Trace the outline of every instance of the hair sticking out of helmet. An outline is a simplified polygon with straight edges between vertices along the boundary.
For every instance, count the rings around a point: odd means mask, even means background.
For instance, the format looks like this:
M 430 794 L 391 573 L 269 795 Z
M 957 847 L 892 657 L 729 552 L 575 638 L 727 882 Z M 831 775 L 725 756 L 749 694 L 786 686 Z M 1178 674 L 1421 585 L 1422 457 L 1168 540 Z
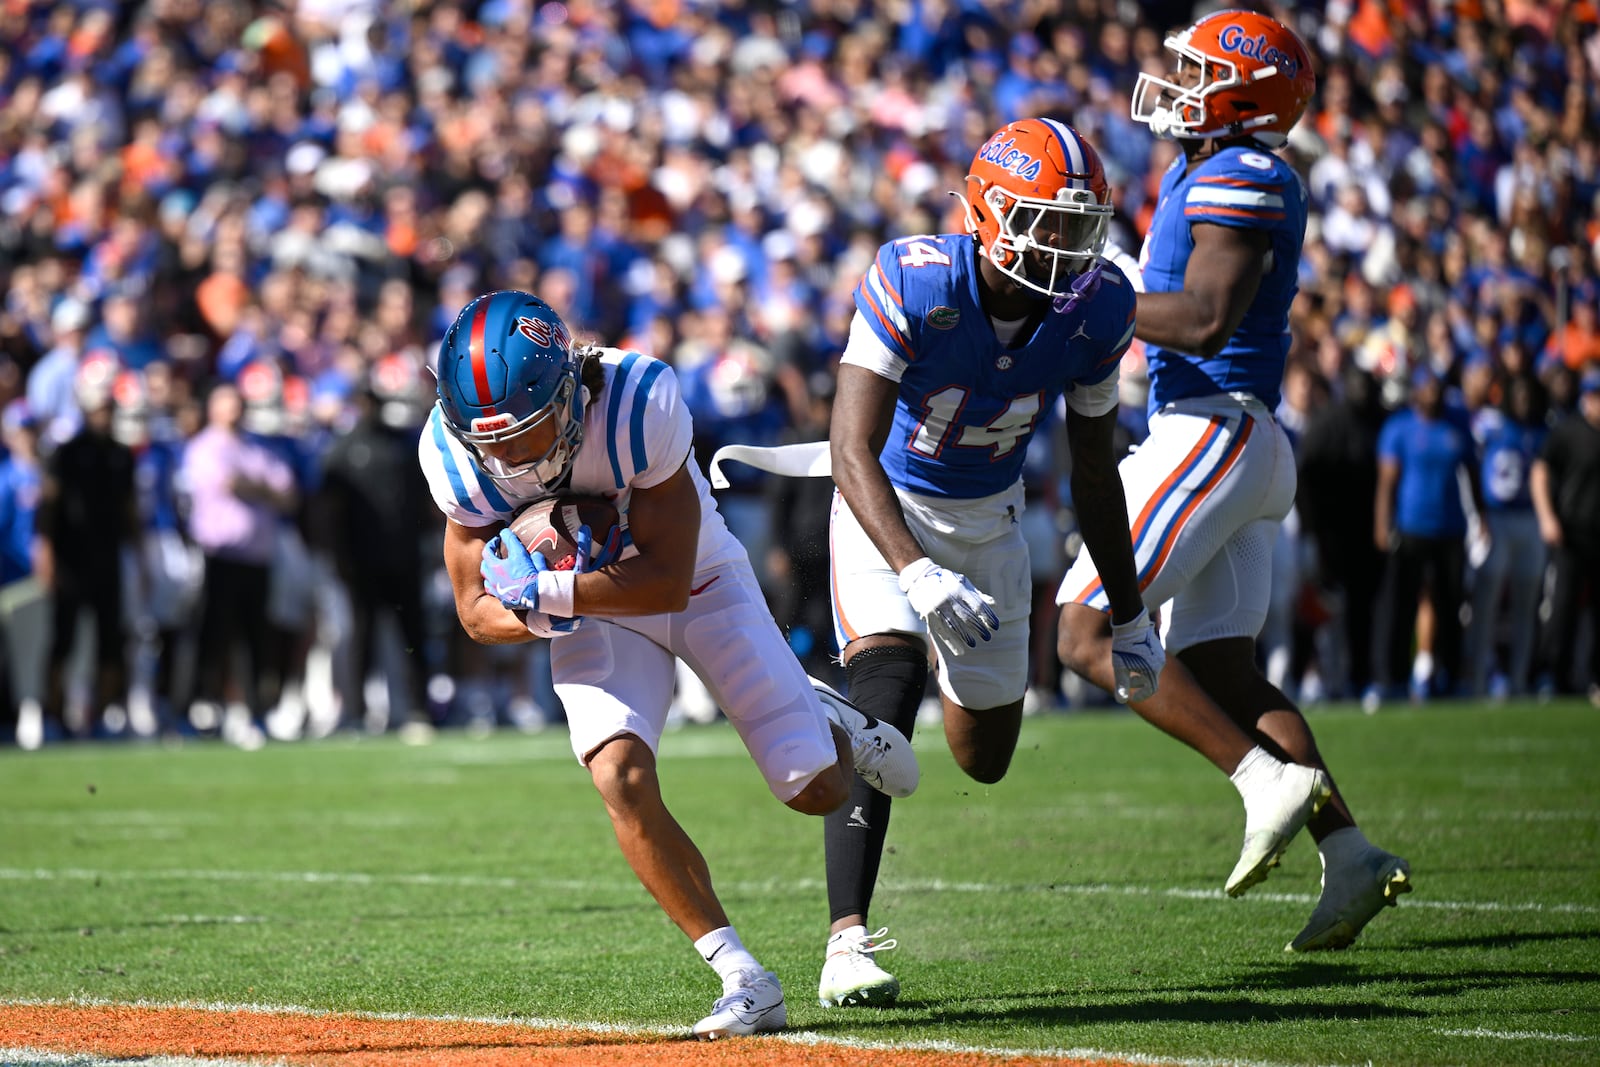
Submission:
M 1309 52 L 1299 37 L 1273 17 L 1249 11 L 1229 10 L 1213 13 L 1165 40 L 1164 46 L 1179 58 L 1171 80 L 1141 72 L 1134 90 L 1130 109 L 1132 118 L 1147 125 L 1159 137 L 1193 139 L 1248 136 L 1270 147 L 1280 146 L 1308 105 L 1316 83 Z
M 481 469 L 493 479 L 513 486 L 520 495 L 537 495 L 557 489 L 569 471 L 583 437 L 584 394 L 571 338 L 566 326 L 551 307 L 532 294 L 512 289 L 483 294 L 464 306 L 445 335 L 440 349 L 437 394 L 446 426 L 475 456 Z M 483 447 L 512 442 L 549 424 L 554 426 L 553 442 L 537 456 L 510 464 Z
M 967 227 L 977 240 L 986 259 L 1018 284 L 1049 297 L 1070 296 L 1073 278 L 1096 267 L 1113 211 L 1109 186 L 1098 153 L 1075 129 L 1060 121 L 1035 118 L 1013 122 L 995 132 L 975 154 L 963 199 Z

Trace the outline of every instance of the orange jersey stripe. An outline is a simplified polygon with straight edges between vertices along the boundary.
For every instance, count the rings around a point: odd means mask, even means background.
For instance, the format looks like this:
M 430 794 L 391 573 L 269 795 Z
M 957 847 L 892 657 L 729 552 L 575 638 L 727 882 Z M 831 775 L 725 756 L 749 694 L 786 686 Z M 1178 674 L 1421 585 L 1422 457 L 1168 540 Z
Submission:
M 1283 210 L 1253 210 L 1210 205 L 1185 207 L 1185 216 L 1219 215 L 1223 216 L 1270 220 L 1285 218 Z
M 1274 184 L 1265 184 L 1244 179 L 1219 176 L 1207 176 L 1197 179 L 1197 183 L 1212 184 L 1241 188 L 1254 189 L 1269 192 L 1281 192 L 1281 187 Z
M 874 261 L 872 268 L 884 290 L 888 293 L 896 306 L 903 308 L 903 298 L 893 286 L 877 261 Z
M 864 301 L 886 330 L 894 339 L 904 355 L 909 353 L 905 340 L 893 324 L 881 310 L 868 289 L 864 286 L 859 290 Z

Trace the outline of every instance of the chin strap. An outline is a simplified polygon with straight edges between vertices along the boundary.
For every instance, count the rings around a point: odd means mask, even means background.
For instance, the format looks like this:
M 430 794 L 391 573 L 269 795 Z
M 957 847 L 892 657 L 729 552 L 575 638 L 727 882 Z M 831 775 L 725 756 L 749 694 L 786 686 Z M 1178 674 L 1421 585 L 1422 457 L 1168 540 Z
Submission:
M 1071 312 L 1084 300 L 1092 297 L 1101 283 L 1104 260 L 1097 258 L 1091 268 L 1076 277 L 1071 283 L 1069 292 L 1055 298 L 1053 302 L 1053 310 L 1059 314 L 1066 314 Z

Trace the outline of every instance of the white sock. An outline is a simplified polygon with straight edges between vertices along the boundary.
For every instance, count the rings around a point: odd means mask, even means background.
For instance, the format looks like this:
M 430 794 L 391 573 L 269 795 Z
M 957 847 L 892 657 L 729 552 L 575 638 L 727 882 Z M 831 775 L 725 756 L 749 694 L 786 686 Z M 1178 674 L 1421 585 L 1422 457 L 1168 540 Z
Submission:
M 1243 798 L 1248 800 L 1251 793 L 1270 783 L 1275 783 L 1282 773 L 1284 764 L 1261 747 L 1257 746 L 1250 750 L 1231 774 L 1230 779 Z
M 1355 861 L 1372 846 L 1358 827 L 1350 826 L 1331 833 L 1317 843 L 1324 870 L 1347 865 Z
M 701 956 L 723 980 L 725 985 L 739 973 L 745 971 L 762 971 L 762 967 L 743 945 L 733 926 L 726 926 L 710 932 L 695 941 L 694 946 Z
M 830 947 L 837 941 L 843 939 L 862 940 L 868 937 L 865 925 L 857 924 L 831 934 L 827 940 Z

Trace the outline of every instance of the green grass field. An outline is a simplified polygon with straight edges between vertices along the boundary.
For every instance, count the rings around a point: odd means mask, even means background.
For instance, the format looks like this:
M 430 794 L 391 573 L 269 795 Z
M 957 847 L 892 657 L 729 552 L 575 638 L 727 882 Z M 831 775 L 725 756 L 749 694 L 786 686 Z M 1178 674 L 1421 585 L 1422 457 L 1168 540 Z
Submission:
M 971 783 L 957 772 L 937 728 L 919 731 L 922 789 L 897 809 L 873 917 L 901 941 L 883 962 L 903 980 L 903 999 L 894 1009 L 822 1010 L 814 1002 L 826 924 L 820 824 L 776 803 L 727 726 L 689 728 L 666 737 L 661 764 L 668 802 L 705 852 L 723 899 L 746 942 L 786 982 L 792 1027 L 851 1041 L 1025 1050 L 1095 1049 L 1108 1054 L 1287 1064 L 1600 1064 L 1600 714 L 1583 704 L 1489 708 L 1459 705 L 1312 714 L 1321 746 L 1369 836 L 1411 859 L 1416 888 L 1345 953 L 1290 957 L 1281 948 L 1306 920 L 1318 891 L 1316 850 L 1301 836 L 1270 880 L 1239 901 L 1221 895 L 1243 825 L 1236 793 L 1207 763 L 1128 714 L 1098 713 L 1028 719 L 1010 776 L 994 788 Z M 204 1001 L 460 1016 L 518 1016 L 686 1028 L 711 1004 L 716 980 L 632 878 L 562 730 L 536 736 L 450 737 L 416 749 L 388 739 L 278 745 L 250 754 L 209 743 L 62 747 L 0 753 L 0 1000 Z

